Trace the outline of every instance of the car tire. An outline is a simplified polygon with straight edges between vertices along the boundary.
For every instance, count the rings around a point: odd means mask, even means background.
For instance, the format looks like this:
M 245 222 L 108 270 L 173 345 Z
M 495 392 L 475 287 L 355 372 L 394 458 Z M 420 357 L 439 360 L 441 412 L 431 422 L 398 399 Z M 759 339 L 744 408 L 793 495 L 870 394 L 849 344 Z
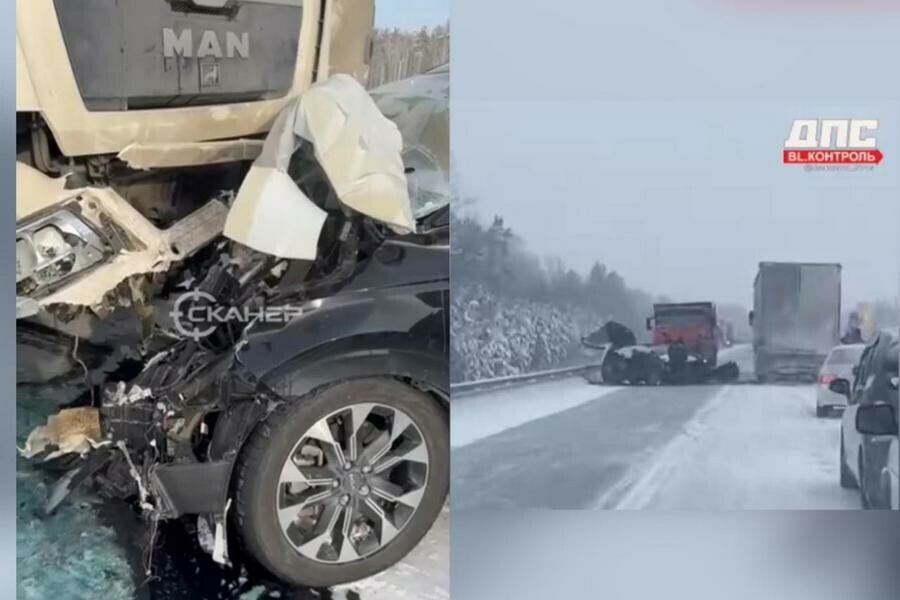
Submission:
M 291 584 L 315 587 L 327 587 L 362 579 L 383 571 L 406 556 L 428 532 L 443 508 L 449 489 L 449 420 L 445 410 L 428 394 L 390 378 L 370 378 L 334 383 L 280 405 L 255 428 L 240 454 L 235 468 L 234 513 L 239 541 L 252 559 L 275 576 Z M 424 490 L 418 504 L 394 537 L 374 552 L 352 561 L 331 564 L 310 558 L 297 551 L 280 524 L 277 514 L 278 498 L 283 489 L 282 470 L 312 428 L 335 413 L 364 402 L 380 405 L 403 412 L 417 427 L 428 453 L 428 464 Z
M 841 435 L 840 458 L 840 486 L 845 489 L 857 489 L 859 486 L 852 472 L 847 465 L 843 434 Z
M 601 366 L 601 371 L 604 383 L 618 386 L 624 383 L 626 376 L 627 364 L 625 359 L 618 355 L 608 354 Z
M 663 369 L 661 365 L 659 365 L 651 368 L 647 375 L 644 384 L 652 386 L 658 386 L 662 384 L 663 376 Z

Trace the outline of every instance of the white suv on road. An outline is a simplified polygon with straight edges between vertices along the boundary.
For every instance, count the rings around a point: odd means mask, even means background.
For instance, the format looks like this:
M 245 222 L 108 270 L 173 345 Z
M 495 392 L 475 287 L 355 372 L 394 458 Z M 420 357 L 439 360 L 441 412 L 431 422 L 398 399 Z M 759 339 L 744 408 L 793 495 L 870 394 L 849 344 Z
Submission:
M 847 405 L 847 397 L 828 389 L 831 382 L 837 379 L 844 379 L 852 383 L 855 374 L 853 370 L 858 363 L 865 348 L 864 344 L 837 345 L 829 353 L 819 373 L 816 398 L 817 402 L 816 409 L 816 417 L 823 417 L 837 411 L 843 411 Z

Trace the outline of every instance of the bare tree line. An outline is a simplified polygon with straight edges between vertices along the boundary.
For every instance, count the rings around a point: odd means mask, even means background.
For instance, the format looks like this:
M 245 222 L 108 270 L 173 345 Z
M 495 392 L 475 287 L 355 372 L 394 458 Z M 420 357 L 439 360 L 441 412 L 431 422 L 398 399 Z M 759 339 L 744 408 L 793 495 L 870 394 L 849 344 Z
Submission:
M 417 31 L 402 31 L 398 29 L 378 29 L 374 30 L 373 49 L 368 80 L 368 88 L 373 88 L 422 73 L 430 69 L 448 62 L 450 58 L 450 32 L 449 23 L 430 28 L 424 27 Z

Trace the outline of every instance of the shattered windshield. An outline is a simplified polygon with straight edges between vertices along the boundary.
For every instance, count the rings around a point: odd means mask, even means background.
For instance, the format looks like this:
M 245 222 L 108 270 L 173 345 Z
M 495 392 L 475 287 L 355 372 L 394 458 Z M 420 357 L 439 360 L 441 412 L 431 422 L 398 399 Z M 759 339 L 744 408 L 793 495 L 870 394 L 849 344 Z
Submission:
M 382 112 L 398 126 L 404 141 L 403 159 L 406 170 L 413 215 L 417 220 L 450 203 L 449 163 L 449 104 L 450 82 L 449 66 L 445 65 L 428 73 L 382 86 L 372 91 L 371 95 Z

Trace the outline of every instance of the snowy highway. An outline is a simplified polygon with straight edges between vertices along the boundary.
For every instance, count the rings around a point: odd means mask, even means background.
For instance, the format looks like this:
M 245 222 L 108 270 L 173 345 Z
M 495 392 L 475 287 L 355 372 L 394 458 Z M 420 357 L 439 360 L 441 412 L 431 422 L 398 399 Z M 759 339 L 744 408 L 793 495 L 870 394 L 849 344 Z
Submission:
M 860 507 L 859 493 L 841 489 L 838 482 L 839 419 L 816 419 L 814 385 L 758 385 L 744 382 L 732 385 L 629 387 L 592 386 L 575 377 L 556 381 L 454 398 L 452 437 L 452 493 L 456 509 L 476 507 L 654 509 L 854 509 Z M 724 351 L 720 360 L 735 360 L 749 376 L 750 348 L 742 346 Z

